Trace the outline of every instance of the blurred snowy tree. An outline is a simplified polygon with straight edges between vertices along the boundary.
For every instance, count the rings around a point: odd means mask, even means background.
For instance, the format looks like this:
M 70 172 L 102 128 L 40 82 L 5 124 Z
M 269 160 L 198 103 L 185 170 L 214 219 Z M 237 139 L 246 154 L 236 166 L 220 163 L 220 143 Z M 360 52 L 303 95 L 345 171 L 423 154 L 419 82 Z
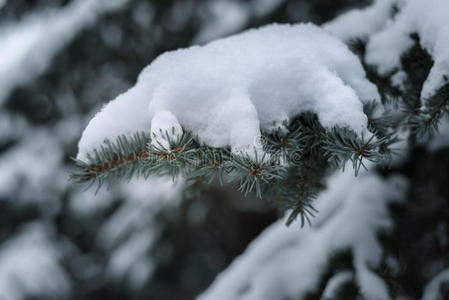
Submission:
M 200 195 L 182 196 L 182 185 L 158 178 L 117 185 L 94 196 L 94 191 L 70 186 L 66 173 L 74 168 L 70 157 L 75 155 L 77 142 L 85 125 L 103 103 L 132 86 L 140 70 L 162 52 L 236 33 L 248 28 L 275 22 L 293 22 L 310 21 L 321 24 L 354 7 L 365 6 L 369 1 L 334 0 L 306 1 L 261 0 L 243 1 L 120 1 L 122 6 L 108 8 L 108 1 L 103 1 L 93 16 L 77 18 L 72 8 L 92 1 L 42 1 L 0 0 L 0 252 L 0 288 L 1 299 L 192 299 L 207 289 L 217 274 L 226 268 L 264 228 L 269 227 L 201 297 L 210 300 L 222 290 L 246 299 L 257 296 L 261 288 L 272 289 L 264 295 L 270 299 L 361 299 L 371 284 L 385 289 L 392 299 L 437 299 L 436 292 L 446 292 L 444 283 L 449 265 L 449 195 L 448 126 L 443 116 L 438 133 L 430 142 L 419 142 L 420 132 L 410 139 L 408 154 L 388 168 L 369 170 L 382 176 L 362 174 L 356 179 L 346 178 L 351 174 L 334 175 L 328 183 L 328 191 L 318 196 L 317 207 L 320 211 L 312 226 L 301 230 L 294 224 L 288 228 L 276 220 L 276 213 L 272 207 L 250 195 L 245 199 L 230 186 L 210 186 Z M 367 37 L 382 30 L 389 16 L 378 12 L 383 9 L 391 11 L 391 1 L 376 1 L 372 19 L 362 13 L 359 17 L 366 26 L 345 25 L 344 16 L 334 31 L 361 56 L 370 80 L 378 85 L 382 95 L 408 112 L 417 112 L 419 95 L 435 58 L 428 41 L 422 42 L 421 29 L 413 27 L 411 47 L 398 54 L 400 58 L 394 74 L 380 74 L 371 66 L 377 64 L 376 57 L 365 53 L 383 47 Z M 64 25 L 50 22 L 63 13 L 72 16 L 76 24 L 59 31 L 50 28 Z M 396 119 L 413 124 L 429 121 L 421 116 L 403 119 L 400 113 Z M 310 285 L 297 284 L 297 278 L 310 280 Z M 335 244 L 318 238 L 330 235 Z M 355 209 L 364 219 L 353 219 Z M 340 183 L 340 192 L 330 189 Z M 349 35 L 358 29 L 368 31 Z M 402 174 L 408 183 L 396 176 Z M 239 299 L 225 294 L 226 299 Z M 399 13 L 399 5 L 392 12 Z

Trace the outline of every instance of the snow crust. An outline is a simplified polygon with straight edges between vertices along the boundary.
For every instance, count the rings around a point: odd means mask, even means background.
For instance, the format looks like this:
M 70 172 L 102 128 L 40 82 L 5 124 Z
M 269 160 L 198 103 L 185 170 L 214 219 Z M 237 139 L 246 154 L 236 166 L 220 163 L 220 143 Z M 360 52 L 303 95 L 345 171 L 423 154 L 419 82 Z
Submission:
M 333 174 L 328 181 L 328 188 L 319 195 L 316 204 L 320 212 L 310 228 L 299 230 L 296 226 L 286 227 L 282 219 L 268 228 L 251 243 L 245 252 L 217 277 L 215 281 L 198 299 L 203 300 L 222 300 L 233 299 L 237 300 L 300 299 L 308 292 L 313 291 L 318 285 L 327 265 L 326 258 L 338 251 L 350 249 L 353 255 L 354 278 L 363 296 L 367 299 L 389 299 L 387 285 L 371 270 L 381 262 L 382 249 L 375 235 L 381 229 L 391 229 L 392 223 L 388 214 L 388 205 L 395 201 L 402 201 L 406 185 L 404 178 L 394 177 L 384 180 L 376 175 L 366 173 L 355 178 L 351 172 Z M 339 281 L 350 279 L 347 274 Z
M 425 82 L 420 96 L 425 99 L 431 96 L 439 87 L 448 82 L 449 70 L 449 2 L 446 0 L 410 0 L 398 2 L 399 12 L 390 22 L 387 22 L 383 29 L 371 36 L 367 45 L 366 62 L 377 66 L 380 73 L 385 74 L 392 71 L 400 66 L 400 56 L 414 44 L 409 34 L 418 33 L 421 46 L 429 52 L 434 60 L 434 64 Z
M 363 111 L 363 102 L 379 98 L 377 88 L 366 79 L 364 70 L 356 56 L 337 38 L 316 26 L 309 24 L 285 25 L 273 24 L 215 41 L 204 46 L 197 46 L 164 53 L 142 71 L 135 86 L 108 103 L 89 123 L 80 140 L 78 158 L 85 159 L 88 152 L 97 147 L 106 139 L 114 139 L 119 135 L 143 131 L 157 133 L 162 129 L 182 126 L 197 135 L 200 141 L 215 147 L 231 146 L 234 153 L 253 151 L 254 143 L 262 130 L 269 131 L 302 112 L 309 111 L 317 113 L 320 121 L 326 127 L 337 125 L 347 126 L 359 134 L 367 133 L 367 118 Z M 156 117 L 157 127 L 151 125 Z
M 72 2 L 65 7 L 58 10 L 49 10 L 29 15 L 23 19 L 20 23 L 8 23 L 3 25 L 0 29 L 0 105 L 4 102 L 9 93 L 16 87 L 27 83 L 45 71 L 50 63 L 52 58 L 76 36 L 78 32 L 90 25 L 97 20 L 99 16 L 110 11 L 119 8 L 129 0 L 78 0 Z

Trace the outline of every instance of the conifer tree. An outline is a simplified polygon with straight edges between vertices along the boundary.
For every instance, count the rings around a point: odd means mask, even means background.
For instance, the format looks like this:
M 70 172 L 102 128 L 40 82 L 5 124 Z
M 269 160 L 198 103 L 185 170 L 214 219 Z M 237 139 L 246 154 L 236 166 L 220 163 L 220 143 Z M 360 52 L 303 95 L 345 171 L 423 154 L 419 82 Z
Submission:
M 144 0 L 56 0 L 42 1 L 0 1 L 0 298 L 21 300 L 120 299 L 279 300 L 294 299 L 346 300 L 409 299 L 448 299 L 449 265 L 449 111 L 448 0 L 315 0 L 205 0 L 148 1 Z M 287 43 L 275 39 L 288 32 L 280 25 L 268 25 L 277 31 L 274 38 L 265 33 L 256 47 L 249 41 L 247 28 L 259 33 L 267 24 L 312 22 L 318 25 L 295 25 L 302 34 L 289 36 Z M 231 40 L 243 35 L 238 46 L 227 44 L 212 49 L 207 43 L 221 37 Z M 98 106 L 117 96 L 128 101 L 115 110 L 107 103 L 100 112 Z M 96 112 L 72 159 L 84 126 Z M 178 57 L 169 51 L 199 44 L 194 51 L 180 49 Z M 237 59 L 250 49 L 257 50 L 243 59 Z M 137 76 L 143 67 L 154 60 L 154 64 Z M 191 60 L 190 51 L 199 54 Z
M 363 112 L 367 118 L 368 136 L 359 134 L 350 126 L 323 126 L 318 112 L 312 110 L 300 113 L 280 125 L 274 130 L 261 130 L 262 135 L 253 144 L 254 152 L 243 151 L 238 153 L 231 147 L 213 147 L 203 142 L 196 132 L 184 127 L 152 128 L 151 134 L 137 131 L 133 136 L 121 135 L 115 140 L 106 139 L 104 144 L 95 148 L 82 159 L 75 159 L 79 170 L 71 174 L 72 180 L 77 183 L 97 184 L 97 188 L 121 179 L 128 179 L 137 174 L 146 177 L 153 175 L 186 179 L 186 191 L 201 188 L 205 183 L 235 181 L 238 189 L 245 195 L 253 192 L 259 197 L 266 196 L 274 201 L 281 214 L 287 213 L 286 224 L 291 225 L 299 215 L 301 227 L 308 223 L 313 228 L 313 218 L 320 211 L 315 208 L 314 200 L 326 190 L 329 175 L 348 166 L 349 161 L 355 177 L 363 173 L 359 183 L 362 187 L 366 174 L 378 170 L 390 174 L 400 160 L 407 156 L 416 147 L 430 141 L 438 135 L 440 123 L 447 119 L 449 110 L 449 94 L 448 71 L 445 65 L 449 60 L 441 51 L 449 42 L 442 29 L 449 24 L 438 16 L 440 8 L 447 8 L 442 1 L 432 1 L 429 16 L 436 17 L 422 22 L 418 21 L 417 12 L 422 4 L 416 0 L 406 4 L 379 0 L 368 8 L 348 13 L 324 25 L 325 29 L 340 37 L 359 58 L 369 80 L 377 85 L 381 101 L 364 101 Z M 338 299 L 349 292 L 370 299 L 386 299 L 392 294 L 401 295 L 367 267 L 371 260 L 360 253 L 355 239 L 348 244 L 354 258 L 355 275 L 351 275 L 346 279 L 335 279 L 335 287 L 326 287 L 322 296 Z M 238 276 L 236 263 L 203 295 L 205 299 L 252 297 L 265 289 L 259 285 L 246 291 L 233 293 L 234 276 Z M 388 194 L 376 196 L 388 198 L 405 198 L 403 191 L 395 196 Z M 399 39 L 396 49 L 390 50 L 392 38 Z M 412 24 L 408 31 L 397 31 L 399 27 Z M 372 258 L 376 269 L 380 264 L 380 258 Z M 382 27 L 382 19 L 391 20 L 391 24 Z M 436 31 L 434 38 L 426 36 L 430 30 Z M 357 24 L 363 18 L 368 19 L 367 25 Z M 405 190 L 403 184 L 389 189 Z M 242 260 L 253 258 L 249 252 Z M 389 226 L 378 225 L 377 231 Z M 357 30 L 352 30 L 351 26 L 362 26 Z M 139 82 L 146 80 L 143 73 Z M 381 248 L 380 244 L 376 243 L 372 247 Z M 285 297 L 295 296 L 286 292 Z M 371 283 L 376 288 L 368 288 Z M 425 294 L 441 293 L 433 291 Z

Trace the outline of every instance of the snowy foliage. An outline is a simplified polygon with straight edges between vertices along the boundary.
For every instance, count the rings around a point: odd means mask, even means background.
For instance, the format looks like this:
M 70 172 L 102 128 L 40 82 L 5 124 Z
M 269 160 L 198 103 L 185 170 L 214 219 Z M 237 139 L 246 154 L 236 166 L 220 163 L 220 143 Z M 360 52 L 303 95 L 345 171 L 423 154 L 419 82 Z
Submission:
M 109 11 L 120 7 L 128 0 L 76 0 L 66 7 L 59 10 L 49 10 L 39 14 L 32 14 L 28 16 L 19 24 L 12 23 L 4 25 L 0 29 L 0 83 L 2 88 L 0 90 L 0 106 L 12 90 L 17 86 L 25 84 L 46 70 L 52 58 L 77 35 L 78 32 L 95 22 L 100 15 Z
M 369 136 L 367 129 L 367 118 L 363 111 L 363 103 L 379 99 L 376 87 L 365 78 L 365 72 L 356 56 L 340 41 L 314 25 L 272 25 L 242 33 L 228 38 L 215 41 L 202 47 L 193 47 L 165 53 L 142 71 L 135 86 L 106 105 L 91 121 L 85 130 L 79 144 L 78 159 L 85 159 L 88 153 L 103 143 L 105 139 L 113 140 L 120 135 L 142 131 L 151 132 L 160 136 L 156 141 L 164 143 L 159 132 L 182 127 L 197 135 L 200 141 L 214 147 L 230 146 L 235 153 L 252 151 L 261 130 L 271 131 L 301 113 L 308 111 L 316 113 L 323 126 L 330 127 L 337 125 L 348 127 L 357 133 Z
M 376 66 L 378 71 L 382 75 L 387 75 L 396 72 L 400 69 L 401 56 L 415 44 L 411 34 L 418 34 L 420 44 L 433 58 L 434 64 L 423 86 L 421 94 L 422 99 L 426 99 L 432 96 L 438 88 L 448 83 L 449 71 L 449 55 L 447 50 L 449 46 L 449 2 L 445 0 L 430 0 L 426 1 L 418 0 L 403 1 L 399 0 L 376 0 L 372 6 L 358 11 L 351 11 L 326 24 L 325 28 L 345 40 L 357 38 L 367 38 L 367 46 L 365 59 L 368 64 Z
M 436 90 L 444 84 L 448 82 L 449 70 L 449 55 L 447 49 L 449 46 L 449 2 L 445 0 L 432 0 L 428 1 L 414 0 L 399 3 L 399 11 L 387 25 L 378 32 L 371 36 L 367 45 L 367 51 L 366 58 L 367 62 L 377 66 L 380 73 L 385 74 L 399 67 L 400 60 L 400 56 L 413 45 L 413 41 L 410 36 L 413 33 L 418 33 L 421 46 L 431 54 L 434 60 L 434 64 L 426 81 L 422 89 L 421 98 L 426 99 L 434 94 Z
M 3 198 L 13 197 L 17 204 L 25 204 L 31 201 L 45 201 L 62 192 L 62 190 L 67 184 L 65 178 L 65 170 L 61 169 L 57 173 L 53 170 L 57 169 L 62 159 L 62 153 L 58 150 L 59 145 L 50 137 L 48 133 L 41 130 L 29 130 L 28 134 L 33 138 L 24 139 L 24 142 L 18 144 L 16 148 L 5 152 L 0 159 L 0 176 L 2 179 L 0 182 L 0 199 Z M 47 187 L 51 182 L 51 188 Z M 33 151 L 29 151 L 30 147 Z M 23 186 L 24 182 L 27 185 Z
M 101 247 L 110 251 L 111 255 L 107 265 L 107 273 L 109 277 L 118 282 L 124 282 L 136 289 L 141 289 L 144 284 L 150 277 L 155 267 L 156 262 L 146 255 L 153 248 L 156 241 L 160 234 L 160 230 L 155 219 L 156 214 L 163 209 L 169 206 L 175 207 L 178 206 L 181 200 L 181 182 L 175 183 L 169 178 L 159 178 L 150 178 L 149 181 L 142 179 L 138 180 L 134 180 L 124 187 L 122 191 L 124 197 L 127 197 L 127 202 L 117 211 L 99 228 L 98 243 Z
M 447 269 L 441 272 L 431 280 L 425 288 L 422 300 L 444 300 L 443 297 L 440 292 L 440 288 L 441 288 L 443 284 L 449 284 L 449 269 Z
M 281 0 L 252 0 L 244 3 L 234 0 L 220 0 L 218 1 L 205 2 L 201 8 L 211 14 L 209 15 L 202 15 L 202 17 L 206 17 L 204 27 L 198 32 L 193 41 L 194 44 L 208 42 L 214 39 L 223 37 L 237 32 L 243 29 L 252 18 L 257 17 L 263 17 L 267 14 L 281 5 L 285 1 Z
M 372 5 L 357 10 L 347 8 L 364 5 L 358 0 L 311 1 L 259 0 L 175 0 L 171 1 L 79 0 L 24 1 L 0 0 L 0 17 L 7 16 L 0 26 L 0 300 L 39 299 L 191 299 L 205 290 L 199 299 L 269 299 L 288 298 L 334 299 L 347 285 L 361 293 L 351 298 L 386 299 L 411 299 L 433 300 L 446 297 L 449 217 L 447 203 L 449 120 L 444 113 L 433 139 L 418 149 L 413 146 L 407 122 L 399 98 L 388 107 L 397 110 L 375 121 L 407 127 L 399 132 L 403 153 L 392 168 L 371 169 L 355 178 L 350 170 L 332 175 L 316 201 L 319 212 L 310 227 L 284 226 L 285 218 L 269 226 L 276 216 L 267 203 L 250 195 L 245 199 L 230 186 L 211 187 L 208 197 L 184 194 L 185 182 L 163 178 L 135 179 L 98 191 L 71 186 L 66 177 L 82 130 L 104 101 L 131 88 L 111 102 L 95 118 L 101 126 L 83 136 L 93 138 L 79 149 L 81 158 L 89 149 L 116 135 L 141 129 L 155 134 L 159 143 L 167 142 L 156 128 L 188 129 L 214 145 L 253 146 L 253 135 L 269 131 L 307 109 L 322 115 L 320 120 L 325 126 L 342 125 L 366 134 L 367 121 L 361 105 L 379 98 L 374 82 L 383 98 L 383 81 L 377 83 L 374 73 L 404 91 L 410 85 L 409 70 L 401 69 L 410 45 L 424 47 L 434 64 L 422 94 L 425 99 L 443 83 L 448 70 L 447 41 L 447 1 L 423 0 L 374 0 Z M 345 12 L 320 28 L 313 25 L 268 26 L 207 44 L 163 54 L 144 71 L 133 88 L 138 71 L 162 51 L 206 42 L 270 22 L 323 22 L 339 11 Z M 377 239 L 377 233 L 399 228 L 401 234 L 392 236 L 393 246 Z M 357 58 L 343 43 L 353 46 L 354 40 L 361 40 L 367 51 Z M 233 124 L 243 143 L 231 140 Z M 328 7 L 331 13 L 316 15 L 316 8 Z M 11 7 L 16 7 L 21 13 L 8 20 Z M 311 173 L 302 167 L 297 176 L 310 177 Z M 410 185 L 395 175 L 399 172 L 410 178 Z M 247 243 L 267 226 L 260 236 L 245 250 Z M 310 84 L 293 88 L 296 79 Z M 312 156 L 312 167 L 322 168 Z M 254 112 L 250 121 L 244 109 Z M 254 56 L 234 49 L 248 49 Z M 388 206 L 397 203 L 402 204 L 390 211 Z M 296 197 L 303 189 L 290 191 Z M 396 273 L 387 273 L 392 264 Z M 232 258 L 242 254 L 227 268 Z M 264 199 L 277 201 L 264 193 Z M 222 227 L 211 226 L 211 219 Z M 315 97 L 321 101 L 302 101 Z
M 48 224 L 40 223 L 32 223 L 23 227 L 16 236 L 0 247 L 0 299 L 17 300 L 25 299 L 30 296 L 35 296 L 48 297 L 48 299 L 56 299 L 55 297 L 65 297 L 71 288 L 68 276 L 58 263 L 61 255 L 51 237 L 52 228 Z
M 390 229 L 392 225 L 388 212 L 388 204 L 397 201 L 403 201 L 406 184 L 404 178 L 391 178 L 385 180 L 370 174 L 362 174 L 356 179 L 351 172 L 333 174 L 328 181 L 328 188 L 317 198 L 317 209 L 321 212 L 314 221 L 312 226 L 301 231 L 295 226 L 286 228 L 282 221 L 278 221 L 263 232 L 256 240 L 251 243 L 246 252 L 236 259 L 227 270 L 220 274 L 208 290 L 197 299 L 203 300 L 240 299 L 250 300 L 277 299 L 303 299 L 307 293 L 315 292 L 326 269 L 328 259 L 339 252 L 346 250 L 351 251 L 353 257 L 354 279 L 360 289 L 361 294 L 368 299 L 389 299 L 387 287 L 380 277 L 371 270 L 378 267 L 382 256 L 382 249 L 376 237 L 380 230 Z M 330 293 L 331 288 L 328 288 L 326 293 Z M 335 281 L 328 284 L 335 285 Z
M 324 24 L 322 27 L 336 35 L 343 40 L 347 42 L 356 38 L 364 38 L 378 31 L 384 27 L 386 22 L 390 18 L 395 0 L 376 0 L 372 5 L 361 9 L 354 9 L 347 12 Z
M 434 150 L 444 148 L 449 146 L 449 118 L 447 117 L 440 122 L 438 130 L 438 134 L 432 139 L 428 145 L 431 150 Z

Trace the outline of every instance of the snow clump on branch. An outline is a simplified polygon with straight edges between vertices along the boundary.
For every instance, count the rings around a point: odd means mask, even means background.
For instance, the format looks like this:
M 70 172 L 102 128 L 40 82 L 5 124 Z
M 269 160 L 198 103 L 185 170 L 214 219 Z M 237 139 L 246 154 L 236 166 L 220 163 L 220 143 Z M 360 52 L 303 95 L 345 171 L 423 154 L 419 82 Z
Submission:
M 105 139 L 114 140 L 117 136 L 142 131 L 153 134 L 153 143 L 167 144 L 167 135 L 160 134 L 161 130 L 179 134 L 183 128 L 192 132 L 201 142 L 214 147 L 231 147 L 233 153 L 254 153 L 255 142 L 262 131 L 268 132 L 279 127 L 284 122 L 304 112 L 316 113 L 322 125 L 328 128 L 337 125 L 350 128 L 360 135 L 370 136 L 367 127 L 367 118 L 363 111 L 363 102 L 380 99 L 377 88 L 366 79 L 365 72 L 357 57 L 335 36 L 312 24 L 287 25 L 273 24 L 215 41 L 203 46 L 197 46 L 164 53 L 142 71 L 135 86 L 108 103 L 89 123 L 79 143 L 78 159 L 84 160 L 88 153 L 103 143 Z
M 419 37 L 419 44 L 432 56 L 434 63 L 422 88 L 421 96 L 424 100 L 433 96 L 438 89 L 449 82 L 449 0 L 430 0 L 426 1 L 418 0 L 377 0 L 369 7 L 359 10 L 353 10 L 327 23 L 323 27 L 346 41 L 357 38 L 367 39 L 367 43 L 365 59 L 368 64 L 376 66 L 379 73 L 386 76 L 395 72 L 400 72 L 401 58 L 415 43 L 413 36 L 415 32 Z

